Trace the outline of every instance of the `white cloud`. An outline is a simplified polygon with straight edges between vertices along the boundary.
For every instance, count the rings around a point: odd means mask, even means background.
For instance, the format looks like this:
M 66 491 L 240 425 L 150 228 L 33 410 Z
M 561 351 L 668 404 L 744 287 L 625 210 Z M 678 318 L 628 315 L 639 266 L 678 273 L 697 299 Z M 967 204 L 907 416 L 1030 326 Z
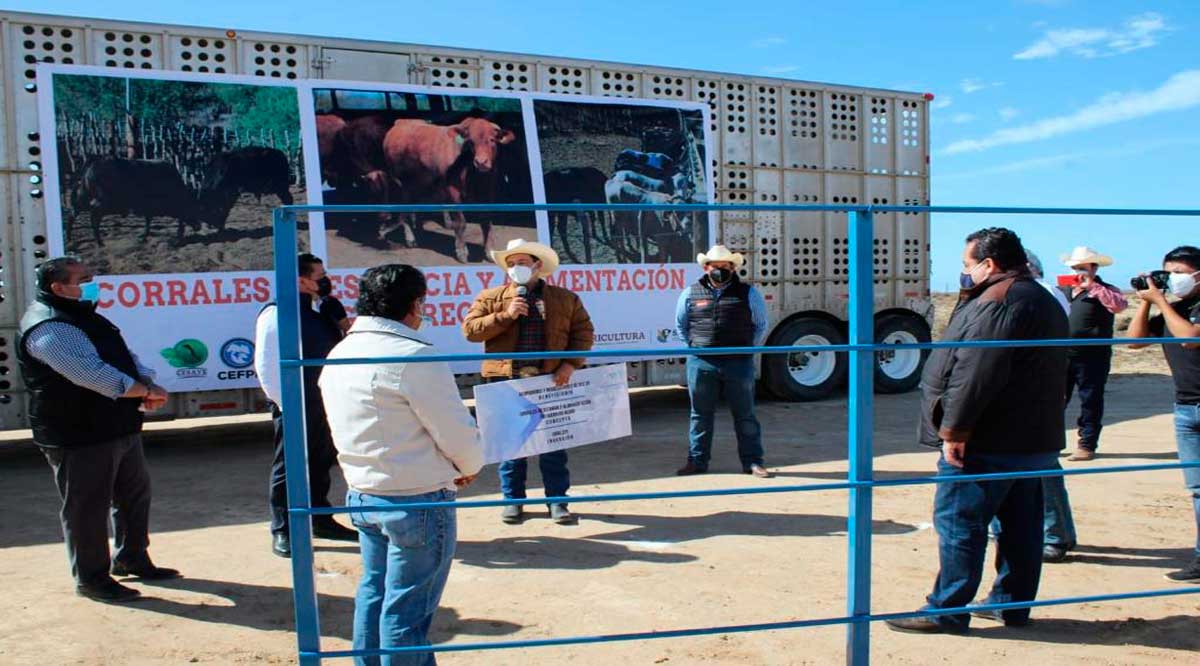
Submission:
M 993 87 L 998 87 L 1003 84 L 996 82 L 987 82 L 981 79 L 975 78 L 963 78 L 960 83 L 960 89 L 966 94 L 970 94 Z
M 1078 132 L 1162 113 L 1200 106 L 1200 68 L 1176 73 L 1155 90 L 1109 94 L 1072 113 L 1048 118 L 1017 127 L 1001 129 L 985 137 L 954 142 L 945 149 L 944 154 L 975 152 L 1000 146 L 1045 140 L 1064 134 Z
M 1070 28 L 1045 30 L 1039 40 L 1013 55 L 1014 60 L 1028 60 L 1050 58 L 1065 53 L 1087 58 L 1110 56 L 1157 46 L 1161 35 L 1172 30 L 1161 15 L 1153 12 L 1147 12 L 1127 19 L 1119 28 Z
M 1014 161 L 970 171 L 940 174 L 935 171 L 934 177 L 941 180 L 976 179 L 992 176 L 1064 166 L 1070 164 L 1091 161 L 1101 158 L 1130 157 L 1147 154 L 1166 148 L 1177 148 L 1181 146 L 1200 146 L 1200 139 L 1192 138 L 1177 138 L 1179 139 L 1160 140 L 1128 144 L 1115 149 L 1062 154 Z
M 801 66 L 795 65 L 776 65 L 772 66 L 766 66 L 762 68 L 763 72 L 772 75 L 781 75 L 791 73 L 799 70 Z
M 944 96 L 937 96 L 929 106 L 931 109 L 936 110 L 944 109 L 950 107 L 953 103 L 953 98 L 948 95 Z
M 758 48 L 763 49 L 781 45 L 786 43 L 787 40 L 779 36 L 767 36 L 753 40 L 750 44 L 753 48 Z
M 950 121 L 954 124 L 966 124 L 975 120 L 975 115 L 968 113 L 959 113 L 951 116 Z
M 1003 107 L 998 110 L 998 114 L 1003 121 L 1009 121 L 1014 119 L 1021 114 L 1020 110 L 1013 107 Z

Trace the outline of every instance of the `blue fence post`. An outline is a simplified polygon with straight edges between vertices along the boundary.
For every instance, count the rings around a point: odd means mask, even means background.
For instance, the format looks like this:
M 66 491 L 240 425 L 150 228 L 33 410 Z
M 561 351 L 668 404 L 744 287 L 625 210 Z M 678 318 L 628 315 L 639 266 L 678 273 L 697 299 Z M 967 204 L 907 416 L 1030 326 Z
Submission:
M 847 625 L 847 663 L 853 666 L 866 666 L 870 661 L 871 569 L 872 508 L 873 489 L 869 486 L 850 488 L 848 516 L 848 616 L 854 619 Z M 849 344 L 872 344 L 874 336 L 873 213 L 869 209 L 862 211 L 849 211 L 848 216 L 848 233 L 850 260 L 849 300 L 850 310 Z M 848 425 L 849 453 L 849 482 L 867 482 L 873 480 L 873 384 L 875 360 L 875 352 L 851 350 L 849 354 L 849 421 Z
M 286 416 L 283 420 L 283 437 L 288 505 L 289 509 L 310 508 L 304 404 L 303 371 L 301 367 L 284 365 L 284 361 L 298 361 L 301 357 L 299 306 L 296 214 L 283 209 L 274 209 L 274 249 L 276 306 L 281 367 L 280 375 L 283 404 L 279 406 Z M 322 660 L 315 656 L 306 656 L 319 651 L 320 634 L 313 564 L 311 520 L 309 515 L 294 515 L 289 512 L 289 524 L 296 628 L 301 666 L 317 665 Z

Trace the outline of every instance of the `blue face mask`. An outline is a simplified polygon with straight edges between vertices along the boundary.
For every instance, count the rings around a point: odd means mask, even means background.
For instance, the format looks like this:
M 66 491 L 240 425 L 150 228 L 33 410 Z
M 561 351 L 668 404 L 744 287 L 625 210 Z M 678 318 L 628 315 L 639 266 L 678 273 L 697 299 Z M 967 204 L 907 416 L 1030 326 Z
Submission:
M 977 283 L 973 276 L 975 271 L 981 264 L 976 264 L 976 266 L 969 270 L 960 274 L 960 287 L 965 290 L 973 289 L 977 284 Z
M 94 303 L 98 302 L 100 293 L 100 284 L 94 280 L 80 285 L 81 289 L 80 301 Z

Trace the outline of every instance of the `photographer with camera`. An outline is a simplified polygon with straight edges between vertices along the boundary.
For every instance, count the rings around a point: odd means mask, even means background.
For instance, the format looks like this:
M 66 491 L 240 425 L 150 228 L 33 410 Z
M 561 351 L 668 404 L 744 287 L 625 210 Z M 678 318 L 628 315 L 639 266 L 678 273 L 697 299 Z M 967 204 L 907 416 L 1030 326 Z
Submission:
M 1163 269 L 1132 279 L 1132 285 L 1142 300 L 1128 330 L 1128 338 L 1162 337 L 1189 338 L 1200 337 L 1200 247 L 1180 246 L 1169 252 L 1163 259 Z M 1179 461 L 1185 463 L 1200 462 L 1200 344 L 1193 343 L 1163 344 L 1164 354 L 1171 371 L 1176 390 L 1174 417 Z M 1173 582 L 1200 583 L 1200 467 L 1183 469 L 1186 485 L 1192 496 L 1197 532 L 1195 555 L 1192 562 L 1182 569 L 1164 576 Z M 1150 317 L 1151 306 L 1158 307 L 1159 315 Z M 1164 292 L 1179 299 L 1171 303 Z M 1133 350 L 1143 348 L 1149 345 L 1132 345 Z

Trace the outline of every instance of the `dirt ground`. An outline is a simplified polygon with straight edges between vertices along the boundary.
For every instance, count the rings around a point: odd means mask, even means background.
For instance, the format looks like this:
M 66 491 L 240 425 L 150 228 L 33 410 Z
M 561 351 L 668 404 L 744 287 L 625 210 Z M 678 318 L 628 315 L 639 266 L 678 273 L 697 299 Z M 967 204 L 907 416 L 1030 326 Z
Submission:
M 174 218 L 160 217 L 152 219 L 149 239 L 143 242 L 144 218 L 134 215 L 106 215 L 100 228 L 105 245 L 96 246 L 88 215 L 84 214 L 76 221 L 65 244 L 68 251 L 81 257 L 100 275 L 114 275 L 157 273 L 193 273 L 219 271 L 272 270 L 272 210 L 281 203 L 276 196 L 243 194 L 230 212 L 224 229 L 219 231 L 206 224 L 199 229 L 185 226 L 183 242 L 176 241 L 178 224 Z M 295 205 L 303 204 L 307 201 L 305 188 L 292 186 L 291 191 Z
M 554 527 L 539 506 L 523 526 L 502 526 L 496 509 L 461 510 L 457 556 L 433 631 L 434 641 L 448 644 L 672 629 L 841 616 L 845 611 L 847 493 L 810 492 L 574 505 L 583 518 L 577 527 Z M 6 507 L 0 532 L 0 614 L 0 664 L 295 663 L 289 563 L 270 554 L 265 499 L 270 453 L 269 422 L 245 416 L 218 426 L 208 422 L 153 424 L 146 446 L 155 486 L 152 553 L 159 564 L 181 568 L 186 578 L 160 585 L 138 585 L 148 598 L 130 605 L 106 606 L 74 597 L 56 516 L 57 500 L 47 465 L 37 452 L 11 441 L 0 443 L 0 499 Z M 572 450 L 573 494 L 777 486 L 844 479 L 846 400 L 760 406 L 768 464 L 779 476 L 761 481 L 739 474 L 729 420 L 720 416 L 712 474 L 683 478 L 672 475 L 685 456 L 687 392 L 655 388 L 634 395 L 634 437 Z M 913 636 L 872 627 L 874 664 L 960 663 L 1194 664 L 1200 645 L 1200 596 L 1185 596 L 1037 609 L 1033 626 L 1021 629 L 976 622 L 969 637 Z M 1178 470 L 1115 476 L 1074 477 L 1068 481 L 1081 543 L 1066 563 L 1045 566 L 1042 598 L 1174 587 L 1161 576 L 1187 561 L 1194 537 L 1191 510 Z M 615 664 L 830 664 L 844 661 L 843 626 L 637 642 L 439 655 L 440 664 L 605 665 Z M 921 605 L 936 572 L 936 538 L 930 527 L 931 485 L 877 489 L 874 512 L 874 610 L 907 611 Z M 1097 462 L 1098 466 L 1175 461 L 1170 379 L 1158 373 L 1121 373 L 1110 382 L 1108 423 Z M 916 394 L 876 397 L 875 467 L 880 478 L 924 476 L 934 472 L 935 454 L 913 444 Z M 348 648 L 359 561 L 354 545 L 321 541 L 316 556 L 324 649 Z M 487 469 L 465 497 L 497 498 L 495 469 Z

